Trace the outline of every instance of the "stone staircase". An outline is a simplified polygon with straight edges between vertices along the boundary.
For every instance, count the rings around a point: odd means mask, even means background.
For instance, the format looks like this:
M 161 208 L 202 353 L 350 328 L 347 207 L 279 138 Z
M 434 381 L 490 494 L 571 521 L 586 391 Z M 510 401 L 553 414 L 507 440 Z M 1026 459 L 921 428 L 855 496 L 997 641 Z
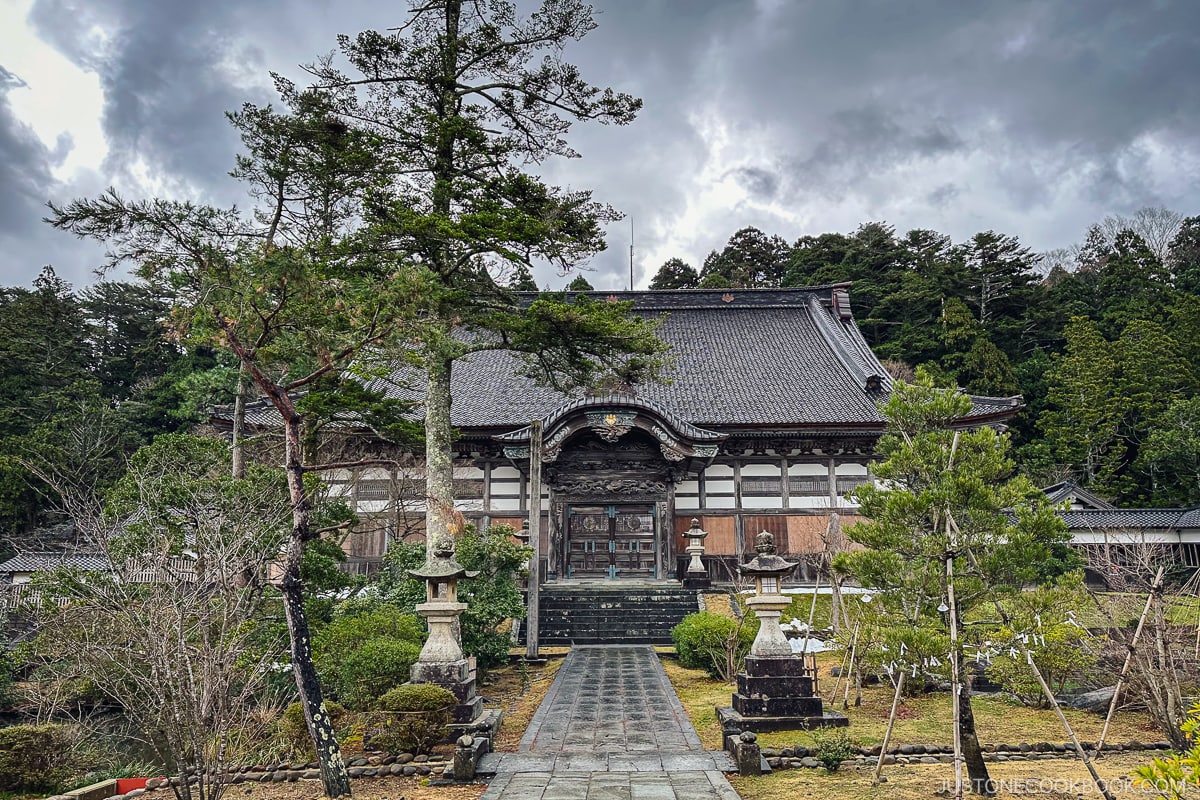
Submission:
M 543 645 L 556 646 L 578 644 L 631 644 L 672 645 L 671 629 L 687 615 L 699 610 L 696 590 L 686 590 L 674 583 L 645 583 L 615 582 L 611 583 L 548 584 L 543 586 L 539 606 L 539 642 Z

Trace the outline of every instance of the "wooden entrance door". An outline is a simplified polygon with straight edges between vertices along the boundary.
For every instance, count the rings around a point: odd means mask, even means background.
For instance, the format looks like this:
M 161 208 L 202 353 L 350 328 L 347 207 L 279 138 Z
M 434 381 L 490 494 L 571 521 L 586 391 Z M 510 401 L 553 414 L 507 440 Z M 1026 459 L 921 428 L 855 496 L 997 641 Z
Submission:
M 657 578 L 656 539 L 654 507 L 650 505 L 573 505 L 568 507 L 568 578 Z

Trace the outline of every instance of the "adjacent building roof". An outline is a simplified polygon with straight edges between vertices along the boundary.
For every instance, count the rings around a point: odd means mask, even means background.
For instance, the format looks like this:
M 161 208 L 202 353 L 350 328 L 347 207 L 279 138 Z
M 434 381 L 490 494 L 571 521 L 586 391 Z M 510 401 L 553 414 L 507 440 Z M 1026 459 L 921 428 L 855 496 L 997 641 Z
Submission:
M 1073 480 L 1069 479 L 1048 487 L 1043 490 L 1050 502 L 1056 505 L 1065 502 L 1069 503 L 1071 510 L 1106 510 L 1117 509 L 1114 505 L 1091 492 L 1078 486 Z
M 887 395 L 893 381 L 861 335 L 850 313 L 846 284 L 790 289 L 680 290 L 641 292 L 582 292 L 595 300 L 630 301 L 636 314 L 663 319 L 657 335 L 672 348 L 673 362 L 664 382 L 637 386 L 638 400 L 670 412 L 675 419 L 703 429 L 790 428 L 816 427 L 879 430 L 885 425 L 876 403 Z M 547 419 L 578 398 L 536 385 L 519 374 L 519 357 L 501 351 L 483 351 L 457 361 L 452 376 L 452 424 L 461 429 L 483 429 L 496 432 L 522 427 L 535 419 Z M 1020 398 L 977 397 L 968 425 L 1005 421 L 1021 407 Z M 391 380 L 375 384 L 396 398 L 420 401 L 421 389 L 399 371 Z M 257 403 L 247 408 L 247 420 L 253 424 L 274 424 L 272 409 Z M 529 303 L 537 295 L 522 296 Z
M 108 560 L 102 554 L 88 553 L 32 552 L 17 555 L 0 564 L 0 573 L 7 574 L 47 571 L 65 567 L 89 571 L 106 571 L 110 569 Z
M 1191 528 L 1200 526 L 1200 509 L 1158 508 L 1142 508 L 1140 509 L 1093 509 L 1073 510 L 1062 513 L 1062 517 L 1070 530 L 1109 530 L 1118 531 L 1127 530 Z

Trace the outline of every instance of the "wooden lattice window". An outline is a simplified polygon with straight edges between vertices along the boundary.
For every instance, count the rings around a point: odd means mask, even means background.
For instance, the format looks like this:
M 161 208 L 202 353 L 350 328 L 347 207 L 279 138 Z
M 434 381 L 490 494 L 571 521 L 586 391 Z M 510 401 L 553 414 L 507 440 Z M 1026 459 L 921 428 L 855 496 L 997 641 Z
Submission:
M 392 481 L 375 479 L 373 480 L 362 480 L 357 483 L 356 490 L 356 496 L 359 501 L 384 501 L 392 499 L 393 494 Z
M 782 482 L 780 478 L 772 477 L 743 477 L 742 482 L 742 496 L 769 496 L 776 497 L 781 496 Z
M 829 492 L 829 481 L 827 475 L 803 475 L 801 476 L 790 476 L 789 481 L 789 496 L 827 496 Z

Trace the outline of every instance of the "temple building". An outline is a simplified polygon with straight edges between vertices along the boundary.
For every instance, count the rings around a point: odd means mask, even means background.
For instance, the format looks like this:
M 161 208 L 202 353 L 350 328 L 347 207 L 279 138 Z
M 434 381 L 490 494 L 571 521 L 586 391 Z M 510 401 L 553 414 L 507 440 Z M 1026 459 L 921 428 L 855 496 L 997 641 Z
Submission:
M 707 532 L 705 561 L 714 579 L 727 579 L 752 550 L 757 533 L 772 532 L 780 554 L 801 556 L 821 551 L 832 513 L 852 518 L 856 509 L 846 494 L 870 477 L 867 466 L 885 424 L 876 404 L 888 395 L 892 380 L 855 326 L 846 285 L 788 289 L 590 293 L 593 298 L 632 302 L 634 314 L 664 318 L 657 335 L 673 349 L 667 380 L 612 394 L 566 396 L 519 376 L 517 357 L 501 352 L 479 352 L 455 363 L 452 385 L 452 421 L 457 431 L 456 489 L 461 512 L 479 525 L 505 523 L 519 529 L 529 517 L 530 423 L 539 419 L 543 427 L 540 570 L 543 581 L 666 581 L 678 578 L 686 563 L 684 534 L 695 517 Z M 419 457 L 398 457 L 396 466 L 327 474 L 335 493 L 350 500 L 363 522 L 346 545 L 352 560 L 367 569 L 381 558 L 390 540 L 420 538 L 424 524 L 423 474 Z M 1002 425 L 1021 408 L 1020 398 L 974 397 L 974 407 L 962 426 Z M 247 421 L 269 424 L 268 408 L 251 408 Z

